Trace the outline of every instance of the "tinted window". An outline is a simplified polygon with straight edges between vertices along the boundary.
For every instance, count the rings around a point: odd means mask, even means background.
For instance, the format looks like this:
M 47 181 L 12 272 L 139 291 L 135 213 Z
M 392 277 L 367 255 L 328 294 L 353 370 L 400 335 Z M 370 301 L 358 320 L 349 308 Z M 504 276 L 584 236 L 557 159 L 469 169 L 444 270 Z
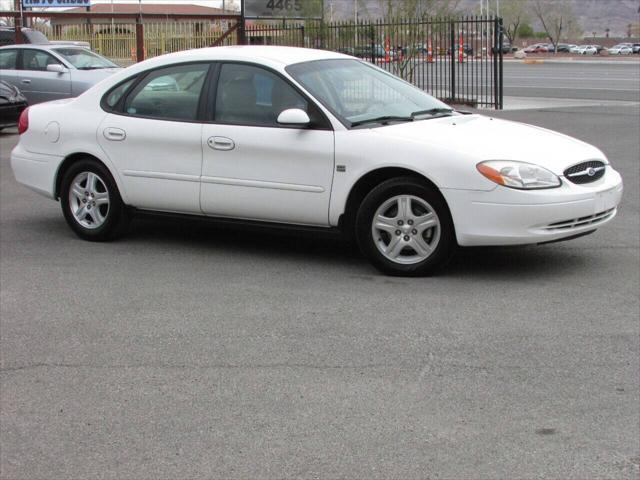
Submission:
M 4 50 L 0 51 L 0 69 L 16 69 L 17 50 Z
M 298 108 L 307 111 L 309 106 L 306 100 L 290 85 L 278 76 L 262 68 L 238 64 L 224 64 L 221 69 L 218 85 L 215 108 L 215 122 L 261 126 L 280 126 L 277 122 L 278 115 L 284 110 L 292 108 Z
M 22 68 L 25 70 L 46 71 L 48 65 L 62 64 L 57 59 L 48 53 L 40 50 L 30 49 L 23 49 L 23 55 Z
M 130 86 L 135 82 L 135 77 L 121 84 L 109 92 L 105 99 L 105 103 L 111 108 L 114 108 L 119 101 L 128 90 Z
M 196 120 L 200 95 L 209 66 L 205 64 L 192 64 L 155 70 L 148 75 L 135 89 L 126 101 L 125 112 L 130 115 L 158 118 L 172 120 Z

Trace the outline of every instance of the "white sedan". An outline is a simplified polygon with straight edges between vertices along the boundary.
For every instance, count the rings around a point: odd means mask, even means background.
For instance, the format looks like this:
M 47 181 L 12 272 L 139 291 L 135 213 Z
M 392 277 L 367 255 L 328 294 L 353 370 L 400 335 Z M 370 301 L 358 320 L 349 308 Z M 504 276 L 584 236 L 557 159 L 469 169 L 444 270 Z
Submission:
M 339 53 L 284 47 L 223 47 L 182 52 L 150 59 L 113 75 L 75 99 L 40 104 L 28 109 L 20 118 L 20 140 L 10 158 L 17 181 L 52 199 L 59 199 L 65 219 L 79 238 L 96 241 L 111 239 L 122 232 L 132 211 L 154 211 L 341 230 L 354 238 L 371 262 L 385 273 L 400 275 L 424 275 L 445 264 L 457 246 L 512 245 L 557 241 L 588 234 L 612 221 L 622 194 L 622 180 L 599 149 L 578 140 L 545 129 L 479 115 L 459 113 L 411 85 L 366 62 Z
M 598 49 L 596 46 L 590 45 L 581 45 L 570 49 L 570 53 L 576 53 L 582 55 L 594 55 L 598 54 Z
M 608 49 L 608 53 L 611 55 L 629 55 L 633 53 L 633 50 L 631 46 L 625 45 L 617 45 Z

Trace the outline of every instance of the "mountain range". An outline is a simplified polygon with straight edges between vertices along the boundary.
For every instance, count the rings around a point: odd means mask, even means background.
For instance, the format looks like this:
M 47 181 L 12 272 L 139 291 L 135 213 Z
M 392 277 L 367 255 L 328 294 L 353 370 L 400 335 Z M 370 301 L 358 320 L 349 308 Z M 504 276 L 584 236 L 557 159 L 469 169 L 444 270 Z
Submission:
M 569 3 L 573 10 L 574 15 L 584 34 L 590 36 L 595 32 L 595 36 L 605 36 L 606 29 L 609 29 L 610 36 L 626 36 L 629 24 L 636 25 L 640 22 L 640 15 L 638 11 L 640 7 L 640 0 L 557 0 L 555 1 Z M 378 18 L 383 16 L 386 11 L 387 0 L 325 0 L 325 10 L 333 10 L 333 19 L 338 20 L 344 20 L 355 17 L 355 2 L 358 1 L 357 9 L 359 18 Z M 480 0 L 424 0 L 423 6 L 431 5 L 442 6 L 442 3 L 457 4 L 457 13 L 472 15 L 479 13 Z M 489 0 L 491 14 L 495 12 L 497 3 L 502 3 L 503 7 L 509 0 Z M 404 0 L 392 0 L 392 5 L 397 6 L 402 4 Z M 536 29 L 536 22 L 532 20 L 532 25 Z M 517 1 L 527 2 L 530 0 L 518 0 Z M 425 13 L 430 13 L 425 7 Z

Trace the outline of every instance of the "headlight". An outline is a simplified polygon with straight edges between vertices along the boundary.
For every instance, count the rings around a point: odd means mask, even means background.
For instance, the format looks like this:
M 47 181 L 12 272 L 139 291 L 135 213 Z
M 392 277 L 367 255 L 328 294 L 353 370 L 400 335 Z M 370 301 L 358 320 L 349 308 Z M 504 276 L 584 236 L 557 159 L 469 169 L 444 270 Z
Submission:
M 480 173 L 490 180 L 500 185 L 512 188 L 521 189 L 539 189 L 560 187 L 561 182 L 558 176 L 546 169 L 537 165 L 528 163 L 513 161 L 492 160 L 479 163 L 476 167 Z

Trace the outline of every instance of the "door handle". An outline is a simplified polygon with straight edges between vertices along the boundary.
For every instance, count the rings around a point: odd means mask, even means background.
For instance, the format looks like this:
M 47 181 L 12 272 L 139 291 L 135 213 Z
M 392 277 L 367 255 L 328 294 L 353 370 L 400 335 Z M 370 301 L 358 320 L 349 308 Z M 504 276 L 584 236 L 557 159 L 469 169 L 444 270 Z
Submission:
M 208 146 L 213 149 L 227 151 L 235 149 L 235 143 L 230 139 L 226 137 L 215 136 L 208 138 L 207 142 Z
M 23 79 L 22 78 L 21 83 L 26 84 L 30 84 L 31 82 L 31 80 L 29 79 Z
M 123 129 L 108 127 L 103 132 L 104 137 L 108 140 L 115 141 L 122 141 L 126 139 L 126 133 Z

